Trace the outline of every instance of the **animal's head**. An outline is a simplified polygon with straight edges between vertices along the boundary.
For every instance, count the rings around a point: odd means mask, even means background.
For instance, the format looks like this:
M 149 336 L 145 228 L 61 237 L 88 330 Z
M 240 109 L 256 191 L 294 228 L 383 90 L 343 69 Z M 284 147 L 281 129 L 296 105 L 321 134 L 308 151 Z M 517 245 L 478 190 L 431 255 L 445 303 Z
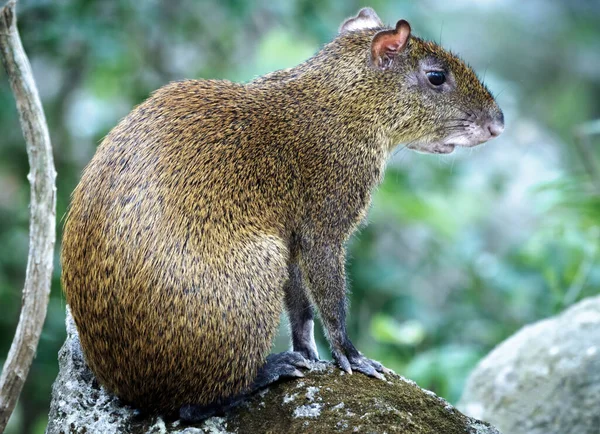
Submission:
M 399 20 L 394 28 L 385 27 L 372 9 L 364 8 L 356 16 L 345 21 L 340 28 L 340 39 L 346 39 L 352 44 L 352 38 L 370 43 L 369 50 L 364 54 L 370 81 L 377 82 L 377 89 L 385 89 L 384 93 L 375 91 L 380 111 L 385 112 L 391 138 L 396 143 L 404 143 L 408 148 L 423 152 L 444 154 L 452 152 L 456 146 L 472 147 L 497 137 L 504 130 L 504 119 L 503 114 L 490 92 L 479 79 L 473 70 L 458 57 L 434 43 L 413 36 L 408 21 Z

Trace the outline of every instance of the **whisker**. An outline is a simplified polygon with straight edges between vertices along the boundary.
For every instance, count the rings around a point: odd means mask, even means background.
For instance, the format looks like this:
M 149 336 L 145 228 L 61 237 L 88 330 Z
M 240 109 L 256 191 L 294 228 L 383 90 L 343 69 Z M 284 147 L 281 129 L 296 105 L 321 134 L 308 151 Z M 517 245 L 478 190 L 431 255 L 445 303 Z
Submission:
M 465 119 L 449 119 L 445 121 L 444 120 L 443 124 L 448 124 L 452 123 L 459 124 L 467 124 L 471 123 L 469 120 Z
M 406 149 L 408 149 L 408 145 L 403 145 L 405 146 L 399 147 L 397 150 L 396 149 L 392 155 L 392 157 L 394 157 L 401 152 Z
M 506 90 L 506 88 L 505 86 L 502 90 L 495 95 L 494 94 L 494 99 L 497 99 L 501 93 L 505 90 Z
M 459 127 L 465 128 L 469 126 L 469 124 L 455 124 L 451 125 L 443 125 L 444 128 L 461 128 Z
M 440 133 L 454 132 L 459 131 L 466 131 L 466 127 L 462 126 L 449 126 L 441 128 L 437 131 L 438 135 Z
M 409 149 L 405 147 L 401 150 L 404 151 L 406 150 L 407 151 L 400 154 L 399 162 L 403 162 L 405 156 L 409 154 L 408 150 Z
M 424 138 L 418 138 L 407 143 L 403 146 L 397 149 L 392 155 L 392 157 L 394 157 L 401 152 L 407 149 L 410 149 L 410 146 L 422 140 Z
M 474 117 L 474 113 L 462 107 L 456 107 L 457 109 L 469 117 L 469 118 Z

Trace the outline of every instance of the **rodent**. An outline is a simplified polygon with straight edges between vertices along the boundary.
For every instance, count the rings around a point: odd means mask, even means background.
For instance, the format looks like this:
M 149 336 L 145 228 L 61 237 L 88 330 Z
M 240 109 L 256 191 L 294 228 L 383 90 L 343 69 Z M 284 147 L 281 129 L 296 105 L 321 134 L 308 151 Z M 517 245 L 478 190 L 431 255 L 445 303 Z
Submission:
M 436 44 L 411 35 L 410 25 L 402 19 L 392 28 L 384 26 L 373 10 L 367 7 L 343 23 L 336 38 L 303 64 L 242 84 L 213 80 L 190 80 L 171 83 L 158 90 L 121 121 L 102 142 L 73 193 L 62 242 L 62 286 L 80 335 L 84 357 L 102 385 L 137 408 L 164 413 L 218 405 L 261 384 L 286 376 L 300 376 L 304 361 L 319 359 L 313 336 L 313 306 L 318 310 L 335 361 L 344 370 L 380 377 L 386 368 L 357 352 L 346 332 L 345 242 L 366 216 L 373 189 L 381 182 L 388 157 L 398 143 L 426 153 L 449 153 L 457 146 L 475 146 L 500 134 L 504 127 L 503 114 L 492 96 L 468 65 Z M 293 352 L 267 358 L 284 305 L 290 317 Z

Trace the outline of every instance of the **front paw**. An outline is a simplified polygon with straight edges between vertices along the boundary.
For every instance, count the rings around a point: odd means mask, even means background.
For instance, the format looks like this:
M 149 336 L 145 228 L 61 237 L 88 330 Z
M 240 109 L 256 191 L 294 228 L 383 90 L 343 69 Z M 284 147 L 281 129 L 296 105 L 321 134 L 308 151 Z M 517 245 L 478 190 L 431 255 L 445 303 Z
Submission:
M 294 346 L 293 351 L 298 353 L 302 355 L 306 360 L 317 362 L 320 361 L 318 353 L 316 347 L 315 347 L 308 345 L 307 346 L 301 345 L 303 346 Z
M 360 372 L 368 376 L 374 377 L 385 381 L 384 373 L 388 374 L 393 372 L 386 368 L 379 362 L 367 358 L 357 351 L 355 350 L 348 355 L 341 351 L 334 351 L 332 353 L 334 359 L 342 370 L 350 374 L 354 371 Z

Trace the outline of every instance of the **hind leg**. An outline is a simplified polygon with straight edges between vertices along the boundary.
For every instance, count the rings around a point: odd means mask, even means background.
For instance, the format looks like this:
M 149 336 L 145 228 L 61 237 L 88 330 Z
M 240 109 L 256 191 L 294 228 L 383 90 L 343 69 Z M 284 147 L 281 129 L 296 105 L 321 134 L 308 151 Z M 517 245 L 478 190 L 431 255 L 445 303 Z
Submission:
M 206 320 L 202 323 L 212 325 L 208 334 L 207 327 L 196 327 L 199 334 L 198 341 L 204 342 L 204 348 L 212 348 L 218 357 L 208 356 L 206 352 L 198 355 L 208 359 L 202 363 L 211 368 L 210 372 L 227 373 L 220 378 L 232 379 L 225 387 L 215 374 L 211 374 L 209 386 L 220 391 L 219 395 L 207 398 L 190 400 L 179 408 L 180 418 L 186 422 L 196 422 L 226 411 L 237 404 L 246 396 L 270 384 L 283 379 L 304 377 L 300 369 L 310 367 L 309 363 L 301 353 L 291 351 L 268 355 L 274 336 L 277 332 L 284 296 L 282 289 L 288 279 L 288 252 L 284 242 L 274 236 L 262 236 L 242 243 L 237 253 L 238 261 L 230 265 L 226 275 L 213 278 L 213 285 L 226 294 L 235 294 L 250 291 L 249 295 L 231 298 L 225 308 L 218 303 L 189 306 L 192 318 L 200 312 Z M 206 377 L 207 367 L 196 370 L 194 377 L 201 378 Z M 235 282 L 247 282 L 240 288 Z M 197 357 L 193 367 L 197 367 L 199 363 Z M 240 266 L 240 258 L 246 261 Z M 236 387 L 243 382 L 242 388 Z
M 222 414 L 227 408 L 227 404 L 226 403 L 222 404 L 213 404 L 205 406 L 195 405 L 192 404 L 184 405 L 179 409 L 179 419 L 186 423 L 197 423 L 213 416 Z
M 279 380 L 283 379 L 300 378 L 304 376 L 298 368 L 310 368 L 309 362 L 300 354 L 296 352 L 289 351 L 276 354 L 272 354 L 268 356 L 266 361 L 259 371 L 258 374 L 250 388 L 243 394 L 229 399 L 223 402 L 204 406 L 191 404 L 182 406 L 179 411 L 179 418 L 186 423 L 196 423 L 213 416 L 222 414 L 239 403 L 247 396 Z

